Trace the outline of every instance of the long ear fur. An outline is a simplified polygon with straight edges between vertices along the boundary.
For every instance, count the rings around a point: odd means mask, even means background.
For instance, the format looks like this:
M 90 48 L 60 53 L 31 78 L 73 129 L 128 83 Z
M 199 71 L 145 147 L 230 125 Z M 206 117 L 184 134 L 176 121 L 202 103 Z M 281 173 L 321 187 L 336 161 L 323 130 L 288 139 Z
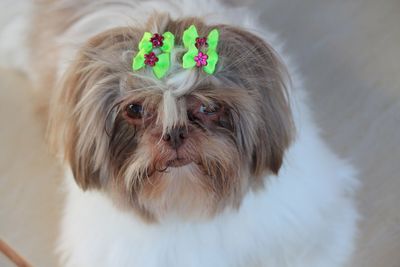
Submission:
M 222 69 L 220 75 L 246 88 L 255 100 L 255 104 L 259 106 L 255 109 L 261 114 L 253 114 L 258 117 L 255 130 L 249 134 L 254 136 L 244 138 L 251 138 L 254 144 L 252 156 L 252 172 L 257 177 L 263 175 L 267 170 L 277 174 L 282 164 L 285 150 L 288 148 L 294 135 L 294 127 L 287 89 L 285 82 L 288 77 L 286 69 L 273 49 L 265 41 L 253 34 L 235 27 L 225 26 L 218 26 L 221 30 L 220 53 L 225 61 L 221 66 Z
M 69 68 L 58 86 L 51 103 L 50 118 L 48 133 L 50 142 L 56 150 L 71 167 L 77 183 L 84 189 L 99 187 L 111 173 L 108 163 L 108 139 L 106 128 L 114 118 L 110 115 L 121 93 L 120 85 L 121 75 L 129 70 L 129 62 L 123 62 L 122 53 L 130 48 L 126 43 L 136 37 L 128 36 L 127 30 L 113 29 L 92 39 L 81 49 L 73 63 Z

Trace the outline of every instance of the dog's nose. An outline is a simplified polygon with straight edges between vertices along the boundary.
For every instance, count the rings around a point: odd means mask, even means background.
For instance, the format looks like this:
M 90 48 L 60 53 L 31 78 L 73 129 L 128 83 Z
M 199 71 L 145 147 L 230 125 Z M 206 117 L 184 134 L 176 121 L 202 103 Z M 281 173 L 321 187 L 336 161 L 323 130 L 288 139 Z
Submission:
M 188 133 L 186 127 L 175 127 L 171 129 L 170 129 L 168 133 L 167 133 L 163 136 L 163 140 L 170 145 L 173 149 L 177 149 L 183 144 L 185 140 L 188 136 Z

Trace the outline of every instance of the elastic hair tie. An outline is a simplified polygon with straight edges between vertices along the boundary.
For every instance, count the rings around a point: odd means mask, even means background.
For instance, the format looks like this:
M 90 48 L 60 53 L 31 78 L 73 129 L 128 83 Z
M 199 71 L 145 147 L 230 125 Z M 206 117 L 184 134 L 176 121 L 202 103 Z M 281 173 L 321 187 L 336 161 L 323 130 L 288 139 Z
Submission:
M 207 37 L 199 37 L 196 27 L 192 25 L 187 29 L 185 30 L 182 37 L 184 46 L 188 51 L 183 55 L 183 68 L 187 69 L 195 67 L 202 68 L 207 73 L 212 75 L 215 71 L 216 65 L 218 61 L 218 54 L 216 50 L 218 44 L 219 38 L 219 32 L 217 29 L 213 29 L 208 35 Z
M 147 65 L 153 68 L 153 72 L 158 79 L 160 79 L 165 76 L 167 72 L 170 67 L 170 53 L 174 46 L 175 39 L 174 35 L 170 32 L 166 32 L 161 35 L 157 33 L 153 34 L 145 32 L 138 46 L 139 51 L 133 59 L 132 68 L 135 71 L 139 70 L 143 68 Z

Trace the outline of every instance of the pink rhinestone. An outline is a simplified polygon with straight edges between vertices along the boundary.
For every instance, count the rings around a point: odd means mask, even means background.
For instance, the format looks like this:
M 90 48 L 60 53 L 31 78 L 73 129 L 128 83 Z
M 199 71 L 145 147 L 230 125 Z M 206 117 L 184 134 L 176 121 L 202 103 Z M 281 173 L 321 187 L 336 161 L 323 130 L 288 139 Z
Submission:
M 199 67 L 206 66 L 207 64 L 208 55 L 201 52 L 199 52 L 197 56 L 194 57 L 194 59 L 196 62 L 196 66 Z

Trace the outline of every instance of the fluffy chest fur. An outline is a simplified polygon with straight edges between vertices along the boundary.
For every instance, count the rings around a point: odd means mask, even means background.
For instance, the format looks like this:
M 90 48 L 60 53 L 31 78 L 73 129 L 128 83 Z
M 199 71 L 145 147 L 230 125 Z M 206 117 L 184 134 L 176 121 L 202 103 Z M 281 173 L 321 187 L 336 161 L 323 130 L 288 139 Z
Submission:
M 356 184 L 353 170 L 342 161 L 336 158 L 319 139 L 313 126 L 305 123 L 303 134 L 289 152 L 281 174 L 277 177 L 270 178 L 265 190 L 248 194 L 239 210 L 227 211 L 210 221 L 192 222 L 183 223 L 172 219 L 155 225 L 145 224 L 138 218 L 119 211 L 105 196 L 97 192 L 82 192 L 73 181 L 69 172 L 67 178 L 68 197 L 59 250 L 61 251 L 67 266 L 203 266 L 265 266 L 332 267 L 343 266 L 349 259 L 353 250 L 353 240 L 355 235 L 357 214 L 351 196 Z

